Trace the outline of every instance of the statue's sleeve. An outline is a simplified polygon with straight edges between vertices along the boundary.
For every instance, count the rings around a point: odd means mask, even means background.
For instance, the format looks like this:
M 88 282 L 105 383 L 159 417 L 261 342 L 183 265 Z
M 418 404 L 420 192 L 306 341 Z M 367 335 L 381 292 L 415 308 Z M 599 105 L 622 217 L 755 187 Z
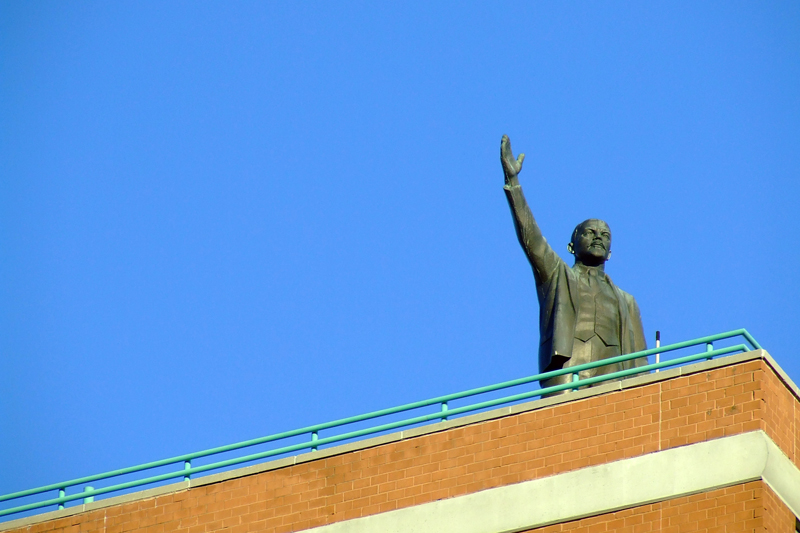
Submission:
M 519 185 L 506 185 L 504 189 L 511 211 L 518 239 L 533 269 L 537 284 L 546 283 L 550 281 L 563 261 L 547 242 L 536 222 Z
M 633 352 L 642 351 L 647 349 L 646 339 L 645 339 L 642 320 L 640 310 L 634 298 L 630 295 L 629 304 L 629 311 L 633 329 L 634 339 Z
M 633 345 L 629 353 L 646 350 L 647 346 L 643 328 L 640 310 L 635 300 L 631 295 L 627 295 L 629 312 L 633 334 Z M 648 363 L 648 357 L 641 357 L 628 362 L 631 368 L 646 366 Z

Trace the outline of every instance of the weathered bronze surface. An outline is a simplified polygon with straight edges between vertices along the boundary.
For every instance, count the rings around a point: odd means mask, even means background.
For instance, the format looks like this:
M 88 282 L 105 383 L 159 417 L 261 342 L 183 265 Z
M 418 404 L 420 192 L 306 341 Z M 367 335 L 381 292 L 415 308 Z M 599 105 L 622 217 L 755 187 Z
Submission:
M 532 267 L 537 289 L 540 310 L 539 325 L 540 332 L 539 361 L 540 372 L 560 369 L 646 349 L 646 345 L 639 308 L 633 297 L 616 286 L 603 268 L 611 255 L 611 232 L 607 223 L 597 219 L 587 219 L 576 227 L 567 248 L 575 257 L 574 265 L 570 268 L 551 247 L 543 236 L 530 210 L 518 180 L 525 154 L 514 159 L 509 139 L 505 134 L 501 141 L 501 161 L 505 178 L 504 188 L 511 210 L 519 241 Z M 608 365 L 578 372 L 581 379 L 647 365 L 647 358 L 638 358 L 632 361 Z M 540 382 L 542 387 L 571 382 L 571 375 L 567 374 Z

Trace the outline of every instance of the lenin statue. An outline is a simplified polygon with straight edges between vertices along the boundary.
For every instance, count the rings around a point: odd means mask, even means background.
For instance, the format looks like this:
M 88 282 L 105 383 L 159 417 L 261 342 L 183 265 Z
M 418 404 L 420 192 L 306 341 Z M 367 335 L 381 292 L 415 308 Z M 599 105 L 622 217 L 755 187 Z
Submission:
M 633 297 L 616 286 L 605 272 L 604 267 L 611 254 L 611 231 L 603 220 L 589 219 L 576 226 L 567 249 L 576 259 L 571 269 L 548 244 L 533 216 L 518 181 L 518 177 L 524 158 L 524 153 L 514 160 L 508 136 L 503 136 L 501 143 L 501 161 L 505 177 L 504 189 L 509 203 L 519 241 L 531 265 L 536 284 L 540 310 L 539 319 L 540 341 L 538 357 L 540 373 L 574 366 L 646 349 L 640 311 Z M 647 365 L 647 357 L 580 371 L 578 376 L 582 379 Z M 571 373 L 540 381 L 543 388 L 571 382 Z

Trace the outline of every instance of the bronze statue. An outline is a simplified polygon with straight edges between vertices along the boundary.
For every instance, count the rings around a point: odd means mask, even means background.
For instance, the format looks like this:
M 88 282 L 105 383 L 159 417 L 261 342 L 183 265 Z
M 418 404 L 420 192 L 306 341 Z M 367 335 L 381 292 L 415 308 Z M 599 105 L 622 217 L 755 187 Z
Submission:
M 508 136 L 503 135 L 501 142 L 501 161 L 505 177 L 504 189 L 510 206 L 519 241 L 532 267 L 537 289 L 540 310 L 539 325 L 540 334 L 539 357 L 539 371 L 544 372 L 574 366 L 646 349 L 645 341 L 639 308 L 632 296 L 618 288 L 604 271 L 604 267 L 611 254 L 611 230 L 603 220 L 589 219 L 576 226 L 567 248 L 576 258 L 571 269 L 551 247 L 543 236 L 531 212 L 518 181 L 518 177 L 524 158 L 524 153 L 514 160 Z M 647 358 L 637 359 L 578 372 L 581 379 L 647 365 Z M 571 382 L 571 373 L 541 381 L 542 388 Z

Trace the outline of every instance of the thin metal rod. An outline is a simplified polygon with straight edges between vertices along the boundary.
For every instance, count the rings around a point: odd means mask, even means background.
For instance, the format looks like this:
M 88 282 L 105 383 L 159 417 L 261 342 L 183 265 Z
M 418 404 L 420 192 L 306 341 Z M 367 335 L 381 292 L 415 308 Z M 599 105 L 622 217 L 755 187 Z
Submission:
M 655 344 L 656 348 L 660 348 L 661 341 L 660 330 L 656 330 L 656 339 Z M 655 362 L 656 364 L 660 362 L 660 353 L 656 353 L 655 356 Z M 659 372 L 658 368 L 655 372 Z

